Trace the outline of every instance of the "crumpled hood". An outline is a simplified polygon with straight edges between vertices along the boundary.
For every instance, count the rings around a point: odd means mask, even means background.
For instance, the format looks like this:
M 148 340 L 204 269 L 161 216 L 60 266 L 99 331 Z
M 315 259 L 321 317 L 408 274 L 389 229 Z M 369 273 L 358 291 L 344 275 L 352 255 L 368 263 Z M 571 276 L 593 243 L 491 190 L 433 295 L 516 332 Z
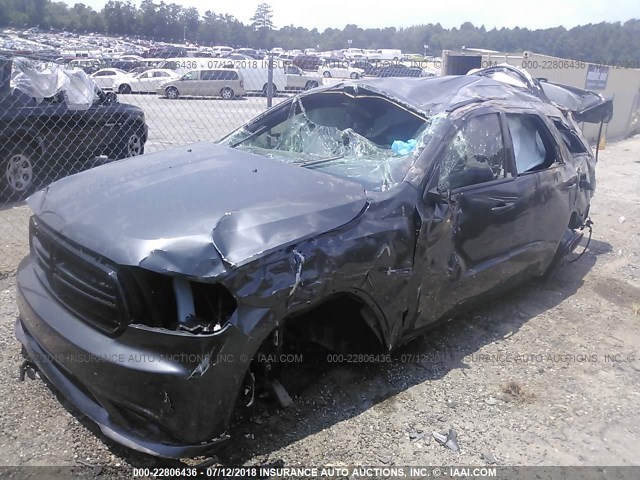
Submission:
M 152 270 L 177 272 L 202 278 L 222 274 L 229 265 L 241 265 L 260 255 L 302 239 L 337 228 L 354 219 L 367 205 L 366 193 L 359 184 L 308 169 L 284 164 L 275 160 L 210 143 L 199 143 L 125 160 L 96 168 L 62 179 L 30 197 L 27 202 L 42 221 L 69 239 L 119 264 L 138 265 Z

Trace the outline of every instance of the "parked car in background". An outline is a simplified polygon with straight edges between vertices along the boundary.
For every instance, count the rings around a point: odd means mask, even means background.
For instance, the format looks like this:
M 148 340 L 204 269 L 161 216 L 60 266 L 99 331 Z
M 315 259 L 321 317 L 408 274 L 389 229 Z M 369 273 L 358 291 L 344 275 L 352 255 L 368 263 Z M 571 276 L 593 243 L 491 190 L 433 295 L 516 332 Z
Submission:
M 409 67 L 401 63 L 395 63 L 383 66 L 377 69 L 375 75 L 379 77 L 418 77 L 422 76 L 422 69 L 418 67 Z
M 286 82 L 285 90 L 293 91 L 300 90 L 308 90 L 316 87 L 322 84 L 322 77 L 315 72 L 307 72 L 294 65 L 288 65 L 284 67 Z
M 135 70 L 145 66 L 145 64 L 143 61 L 133 60 L 114 60 L 109 63 L 109 67 L 125 71 L 126 72 L 131 72 Z
M 99 59 L 82 58 L 78 58 L 72 60 L 67 64 L 68 68 L 80 68 L 88 74 L 93 74 L 101 68 L 102 63 Z
M 150 69 L 138 74 L 128 76 L 119 78 L 114 84 L 113 89 L 118 92 L 123 94 L 136 93 L 156 93 L 159 87 L 168 82 L 180 78 L 179 74 L 172 70 L 166 69 Z
M 232 60 L 255 60 L 254 58 L 248 55 L 241 54 L 239 53 L 232 52 L 227 54 L 223 54 L 219 57 Z
M 148 131 L 143 110 L 138 107 L 118 102 L 115 92 L 105 93 L 98 89 L 93 104 L 87 110 L 72 110 L 68 108 L 62 93 L 38 103 L 26 95 L 0 96 L 0 197 L 4 200 L 15 200 L 24 198 L 34 191 L 44 180 L 51 181 L 62 176 L 95 166 L 97 156 L 104 155 L 110 159 L 119 159 L 143 154 Z
M 318 56 L 314 55 L 310 55 L 299 55 L 294 58 L 292 62 L 293 64 L 303 70 L 317 72 L 318 68 L 323 62 Z
M 486 70 L 475 75 L 428 78 L 373 78 L 304 92 L 263 113 L 218 142 L 187 145 L 91 170 L 62 180 L 35 194 L 28 202 L 33 211 L 29 230 L 31 255 L 21 262 L 15 281 L 19 313 L 14 330 L 28 357 L 64 398 L 116 442 L 149 454 L 176 458 L 207 455 L 228 437 L 235 411 L 250 417 L 257 398 L 270 398 L 284 406 L 293 402 L 283 383 L 291 353 L 319 349 L 344 355 L 385 355 L 463 311 L 486 302 L 525 281 L 552 273 L 580 242 L 595 189 L 596 162 L 577 121 L 609 121 L 611 101 L 592 93 L 521 79 L 518 86 L 492 78 Z
M 262 57 L 255 49 L 249 48 L 239 48 L 233 52 L 242 55 L 244 55 L 253 59 L 262 59 Z
M 211 51 L 214 56 L 217 57 L 225 56 L 227 54 L 233 52 L 234 49 L 232 47 L 224 46 L 214 46 Z
M 376 51 L 378 55 L 377 59 L 382 60 L 387 60 L 400 61 L 402 58 L 402 53 L 400 49 L 379 49 Z
M 241 97 L 246 94 L 243 79 L 241 75 L 237 69 L 211 69 L 209 70 L 193 70 L 188 72 L 177 80 L 171 81 L 159 87 L 158 93 L 170 99 L 177 99 L 180 97 L 220 97 L 226 100 L 231 100 L 237 97 Z
M 379 68 L 379 63 L 381 62 L 366 60 L 355 60 L 350 63 L 351 67 L 362 69 L 364 73 L 364 75 L 369 76 L 376 76 L 377 72 Z
M 89 76 L 95 82 L 97 86 L 104 90 L 113 90 L 116 83 L 129 78 L 129 74 L 122 70 L 114 68 L 106 68 L 97 71 Z
M 144 56 L 148 58 L 160 58 L 183 57 L 187 57 L 188 55 L 187 49 L 183 47 L 167 46 L 162 47 L 155 47 L 150 49 L 146 52 Z
M 344 61 L 324 61 L 318 68 L 318 73 L 327 78 L 333 77 L 338 78 L 346 78 L 357 79 L 365 75 L 364 69 L 353 67 L 348 62 L 343 60 Z

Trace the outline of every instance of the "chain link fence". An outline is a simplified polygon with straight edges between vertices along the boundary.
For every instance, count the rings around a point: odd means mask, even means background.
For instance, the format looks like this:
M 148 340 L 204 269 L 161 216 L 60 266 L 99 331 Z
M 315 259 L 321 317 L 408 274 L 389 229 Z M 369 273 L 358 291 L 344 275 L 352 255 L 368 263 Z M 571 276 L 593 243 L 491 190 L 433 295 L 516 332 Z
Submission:
M 189 69 L 185 74 L 168 68 L 129 72 L 114 68 L 102 69 L 89 76 L 82 70 L 69 70 L 62 65 L 5 57 L 0 59 L 0 188 L 0 279 L 14 273 L 19 262 L 28 252 L 28 221 L 30 210 L 23 200 L 32 193 L 63 177 L 113 161 L 201 141 L 216 141 L 274 104 L 286 98 L 286 85 L 276 86 L 281 92 L 267 88 L 255 92 L 255 84 L 264 79 L 268 83 L 268 70 L 231 68 Z
M 367 76 L 420 76 L 423 71 L 397 64 L 371 65 L 366 62 L 328 61 L 306 61 L 299 65 L 270 58 L 266 60 L 238 60 L 218 58 L 180 58 L 98 64 L 95 60 L 78 58 L 65 65 L 49 61 L 11 57 L 0 55 L 0 173 L 0 278 L 11 275 L 28 251 L 27 227 L 30 211 L 23 201 L 32 193 L 63 177 L 113 161 L 201 141 L 216 141 L 264 111 L 295 93 L 322 85 Z

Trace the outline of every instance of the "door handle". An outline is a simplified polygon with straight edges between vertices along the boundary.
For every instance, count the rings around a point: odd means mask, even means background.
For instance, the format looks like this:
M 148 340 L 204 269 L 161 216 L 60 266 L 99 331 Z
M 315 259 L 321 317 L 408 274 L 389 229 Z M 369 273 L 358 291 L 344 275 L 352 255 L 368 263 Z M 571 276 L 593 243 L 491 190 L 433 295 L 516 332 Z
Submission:
M 501 213 L 510 210 L 514 208 L 515 204 L 514 202 L 507 202 L 491 208 L 491 211 L 495 213 Z

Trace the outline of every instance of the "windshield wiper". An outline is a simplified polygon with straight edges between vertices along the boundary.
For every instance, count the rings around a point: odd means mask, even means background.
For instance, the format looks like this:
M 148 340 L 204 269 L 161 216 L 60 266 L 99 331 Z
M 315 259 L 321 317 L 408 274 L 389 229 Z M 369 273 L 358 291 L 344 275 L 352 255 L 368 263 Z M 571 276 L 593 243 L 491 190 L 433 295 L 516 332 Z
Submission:
M 321 164 L 340 159 L 344 158 L 344 155 L 340 155 L 338 156 L 330 157 L 322 159 L 305 162 L 297 164 L 297 165 L 302 167 L 318 165 Z

